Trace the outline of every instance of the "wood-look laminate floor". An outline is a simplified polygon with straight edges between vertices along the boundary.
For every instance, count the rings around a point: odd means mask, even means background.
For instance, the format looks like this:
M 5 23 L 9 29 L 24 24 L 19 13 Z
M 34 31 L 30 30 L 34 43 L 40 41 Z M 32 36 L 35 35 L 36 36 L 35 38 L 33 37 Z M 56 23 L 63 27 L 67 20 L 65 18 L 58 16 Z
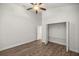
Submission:
M 55 43 L 52 43 L 50 42 L 46 45 L 45 45 L 39 41 L 35 41 L 30 43 L 25 44 L 12 48 L 5 50 L 0 52 L 0 56 L 79 56 L 79 54 L 71 51 L 67 52 L 66 52 L 65 48 L 66 47 Z

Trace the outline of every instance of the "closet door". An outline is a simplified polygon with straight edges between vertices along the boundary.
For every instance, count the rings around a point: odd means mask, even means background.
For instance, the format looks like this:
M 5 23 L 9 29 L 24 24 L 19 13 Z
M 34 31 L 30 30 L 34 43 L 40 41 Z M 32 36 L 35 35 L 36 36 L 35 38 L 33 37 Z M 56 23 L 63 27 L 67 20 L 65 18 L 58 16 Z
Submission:
M 38 26 L 37 29 L 37 40 L 42 40 L 42 26 Z
M 43 28 L 42 32 L 43 34 L 43 38 L 42 43 L 43 41 L 46 45 L 48 42 L 48 25 L 46 23 L 44 26 L 43 24 L 42 30 Z

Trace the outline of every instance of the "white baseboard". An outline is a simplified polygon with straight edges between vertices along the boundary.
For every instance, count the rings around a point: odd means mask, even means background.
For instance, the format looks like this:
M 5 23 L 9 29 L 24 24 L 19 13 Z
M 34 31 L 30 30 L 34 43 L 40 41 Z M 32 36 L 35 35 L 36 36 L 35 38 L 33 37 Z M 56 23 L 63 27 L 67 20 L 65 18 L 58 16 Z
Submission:
M 79 53 L 79 51 L 77 50 L 69 49 L 69 50 L 74 52 Z
M 76 50 L 69 48 L 69 50 L 74 52 L 79 53 L 79 51 L 77 50 Z M 53 42 L 59 44 L 64 45 L 66 45 L 60 42 L 49 41 L 49 42 Z
M 34 41 L 36 40 L 32 40 L 24 42 L 17 44 L 12 45 L 2 48 L 0 48 L 0 52 L 1 51 L 11 48 L 24 44 L 29 43 L 33 41 Z
M 65 44 L 60 42 L 54 41 L 50 40 L 52 41 L 49 40 L 49 42 L 53 42 L 61 45 L 67 45 Z

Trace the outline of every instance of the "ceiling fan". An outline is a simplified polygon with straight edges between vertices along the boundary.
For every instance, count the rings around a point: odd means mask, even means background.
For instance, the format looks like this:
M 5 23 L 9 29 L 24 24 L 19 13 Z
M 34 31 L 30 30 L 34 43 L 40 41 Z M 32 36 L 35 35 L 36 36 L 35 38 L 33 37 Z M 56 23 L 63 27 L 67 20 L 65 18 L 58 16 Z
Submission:
M 32 7 L 27 9 L 28 10 L 33 10 L 37 13 L 36 14 L 41 10 L 44 10 L 45 12 L 46 8 L 44 8 L 40 5 L 42 5 L 42 3 L 29 3 L 33 6 Z

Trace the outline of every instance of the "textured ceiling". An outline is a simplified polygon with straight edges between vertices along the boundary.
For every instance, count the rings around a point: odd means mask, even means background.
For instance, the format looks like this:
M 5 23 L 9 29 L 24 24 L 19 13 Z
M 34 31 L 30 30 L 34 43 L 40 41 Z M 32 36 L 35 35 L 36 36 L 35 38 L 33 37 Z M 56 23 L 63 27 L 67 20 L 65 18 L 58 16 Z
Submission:
M 45 3 L 45 7 L 50 8 L 61 7 L 71 5 L 79 5 L 79 3 Z

